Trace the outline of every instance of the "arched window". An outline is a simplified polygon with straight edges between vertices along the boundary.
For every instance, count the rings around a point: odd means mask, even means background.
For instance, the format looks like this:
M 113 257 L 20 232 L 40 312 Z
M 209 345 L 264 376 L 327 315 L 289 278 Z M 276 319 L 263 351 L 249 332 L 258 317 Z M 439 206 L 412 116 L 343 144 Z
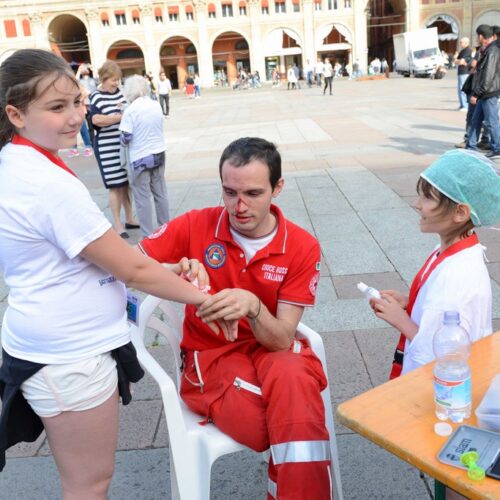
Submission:
M 190 43 L 187 47 L 185 52 L 187 53 L 185 54 L 192 54 L 196 55 L 197 51 L 196 50 L 196 46 L 195 48 L 194 44 Z

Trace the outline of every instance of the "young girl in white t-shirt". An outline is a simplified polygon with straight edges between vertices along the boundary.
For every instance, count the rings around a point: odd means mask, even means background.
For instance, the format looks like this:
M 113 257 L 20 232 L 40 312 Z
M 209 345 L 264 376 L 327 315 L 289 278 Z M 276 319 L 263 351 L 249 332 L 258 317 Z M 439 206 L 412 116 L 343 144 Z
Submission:
M 415 278 L 408 295 L 392 290 L 381 290 L 382 299 L 374 299 L 370 301 L 376 315 L 400 331 L 402 336 L 396 350 L 390 378 L 394 378 L 429 362 L 434 359 L 432 343 L 434 333 L 441 327 L 444 312 L 451 310 L 459 312 L 462 324 L 473 342 L 492 332 L 491 285 L 483 254 L 484 250 L 479 241 L 473 227 L 484 225 L 492 225 L 500 220 L 500 173 L 493 163 L 482 155 L 469 151 L 454 150 L 446 152 L 421 174 L 417 185 L 418 199 L 415 206 L 420 215 L 420 230 L 426 233 L 436 233 L 440 239 L 440 244 L 431 254 Z
M 127 353 L 136 364 L 135 350 L 131 347 L 126 316 L 126 284 L 158 297 L 200 305 L 207 298 L 199 289 L 174 274 L 191 271 L 191 279 L 197 275 L 200 289 L 207 285 L 207 276 L 199 262 L 184 258 L 169 270 L 135 250 L 123 241 L 92 200 L 86 188 L 58 156 L 58 150 L 72 147 L 83 121 L 85 112 L 81 91 L 69 66 L 63 59 L 47 51 L 26 49 L 17 51 L 2 63 L 0 70 L 0 268 L 9 289 L 9 304 L 2 323 L 3 362 L 0 371 L 0 391 L 3 401 L 0 430 L 0 471 L 4 464 L 4 451 L 12 443 L 7 441 L 6 429 L 19 424 L 9 415 L 17 416 L 12 402 L 20 390 L 38 424 L 41 418 L 60 474 L 64 498 L 105 499 L 112 478 L 118 428 L 118 396 L 115 354 Z M 12 366 L 31 373 L 29 377 L 14 374 Z

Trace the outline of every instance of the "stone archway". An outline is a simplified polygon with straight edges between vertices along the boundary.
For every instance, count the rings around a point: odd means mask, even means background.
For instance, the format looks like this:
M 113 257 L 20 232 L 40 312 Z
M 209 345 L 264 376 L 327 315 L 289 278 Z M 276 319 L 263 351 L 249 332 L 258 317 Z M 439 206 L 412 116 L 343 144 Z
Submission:
M 266 73 L 266 79 L 271 81 L 273 71 L 276 67 L 279 73 L 281 78 L 285 77 L 288 66 L 295 64 L 300 67 L 302 66 L 303 43 L 298 33 L 293 30 L 288 28 L 280 27 L 272 30 L 266 35 L 263 42 Z
M 353 37 L 351 30 L 342 24 L 336 23 L 331 23 L 321 27 L 317 30 L 316 39 L 317 57 L 323 59 L 328 58 L 333 65 L 338 61 L 344 70 L 350 63 Z
M 231 83 L 237 79 L 240 68 L 248 72 L 251 70 L 249 45 L 247 39 L 239 33 L 232 31 L 227 31 L 218 35 L 215 39 L 212 46 L 212 54 L 214 77 L 215 85 L 222 85 L 226 82 Z
M 145 70 L 144 54 L 139 45 L 132 41 L 128 40 L 120 40 L 113 43 L 108 50 L 107 55 L 107 59 L 114 60 L 120 67 L 124 77 L 135 74 L 144 74 Z
M 474 38 L 476 29 L 479 25 L 483 24 L 500 26 L 500 9 L 491 9 L 481 13 L 473 22 L 473 29 L 472 34 Z
M 170 80 L 173 88 L 181 88 L 188 74 L 197 74 L 199 71 L 198 64 L 197 49 L 191 40 L 182 36 L 175 36 L 167 39 L 163 42 L 160 48 L 160 59 L 163 69 Z
M 437 28 L 438 34 L 439 46 L 440 50 L 444 51 L 448 54 L 453 54 L 457 49 L 457 45 L 459 34 L 458 22 L 454 17 L 446 14 L 436 14 L 426 21 L 425 26 L 427 28 Z
M 367 37 L 368 57 L 369 61 L 376 57 L 381 59 L 386 58 L 390 65 L 394 59 L 393 35 L 405 32 L 406 30 L 407 7 L 406 0 L 369 0 L 366 7 L 365 12 L 367 16 Z
M 81 63 L 90 63 L 90 56 L 89 45 L 87 35 L 87 28 L 84 23 L 78 17 L 68 14 L 57 15 L 49 24 L 48 29 L 48 37 L 52 51 L 57 54 L 63 57 L 72 67 L 75 71 Z

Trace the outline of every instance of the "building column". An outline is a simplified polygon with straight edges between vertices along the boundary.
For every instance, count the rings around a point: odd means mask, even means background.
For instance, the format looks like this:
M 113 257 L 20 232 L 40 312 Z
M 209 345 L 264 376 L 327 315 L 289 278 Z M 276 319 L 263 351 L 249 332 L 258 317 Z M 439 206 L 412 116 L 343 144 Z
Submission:
M 313 0 L 302 0 L 303 14 L 303 21 L 304 37 L 302 50 L 303 64 L 306 64 L 308 59 L 311 65 L 315 65 L 317 58 L 314 19 L 314 7 Z
M 463 6 L 462 15 L 463 15 L 462 22 L 461 31 L 459 34 L 459 38 L 465 37 L 469 38 L 471 42 L 471 46 L 474 46 L 476 42 L 476 35 L 473 31 L 473 21 L 472 2 L 463 2 Z
M 99 44 L 101 26 L 99 16 L 99 11 L 96 9 L 87 9 L 85 13 L 88 24 L 88 30 L 87 35 L 89 46 L 90 61 L 94 71 L 93 70 L 95 76 L 97 73 L 97 69 L 102 66 L 106 59 L 106 55 L 100 49 L 100 42 Z
M 260 0 L 248 0 L 250 25 L 251 38 L 250 43 L 250 64 L 252 72 L 258 71 L 262 80 L 266 80 L 265 61 L 263 53 L 260 25 L 261 18 L 260 13 Z
M 48 36 L 43 27 L 41 14 L 38 12 L 33 12 L 28 15 L 32 29 L 32 33 L 34 41 L 34 47 L 40 49 L 45 49 L 50 50 L 50 44 Z
M 418 30 L 424 26 L 420 26 L 420 12 L 419 8 L 420 0 L 407 0 L 406 17 L 406 27 L 405 31 L 413 31 Z
M 353 56 L 353 61 L 359 60 L 360 68 L 365 74 L 367 73 L 368 63 L 368 49 L 367 45 L 368 41 L 367 32 L 367 14 L 365 10 L 368 6 L 368 2 L 364 1 L 354 0 L 353 5 L 353 12 L 354 26 L 353 33 L 354 37 L 352 46 Z
M 151 4 L 140 4 L 141 18 L 145 42 L 145 47 L 143 51 L 145 64 L 145 69 L 147 73 L 152 73 L 155 80 L 159 77 L 159 75 L 161 64 L 160 60 L 159 47 L 156 47 L 154 37 L 153 8 Z
M 202 0 L 194 0 L 194 4 L 196 12 L 196 21 L 198 29 L 198 38 L 197 55 L 200 81 L 202 86 L 207 87 L 212 87 L 214 82 L 213 60 L 212 53 L 212 45 L 210 44 L 207 27 L 207 4 Z

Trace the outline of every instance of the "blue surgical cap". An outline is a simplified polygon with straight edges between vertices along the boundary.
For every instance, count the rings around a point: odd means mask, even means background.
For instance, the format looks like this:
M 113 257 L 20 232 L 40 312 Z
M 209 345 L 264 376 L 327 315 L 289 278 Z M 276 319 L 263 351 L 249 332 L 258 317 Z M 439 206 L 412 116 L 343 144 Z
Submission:
M 421 177 L 454 202 L 469 205 L 471 212 L 471 219 L 475 226 L 491 226 L 500 220 L 500 171 L 493 162 L 480 153 L 469 150 L 452 150 L 446 152 L 421 173 Z

